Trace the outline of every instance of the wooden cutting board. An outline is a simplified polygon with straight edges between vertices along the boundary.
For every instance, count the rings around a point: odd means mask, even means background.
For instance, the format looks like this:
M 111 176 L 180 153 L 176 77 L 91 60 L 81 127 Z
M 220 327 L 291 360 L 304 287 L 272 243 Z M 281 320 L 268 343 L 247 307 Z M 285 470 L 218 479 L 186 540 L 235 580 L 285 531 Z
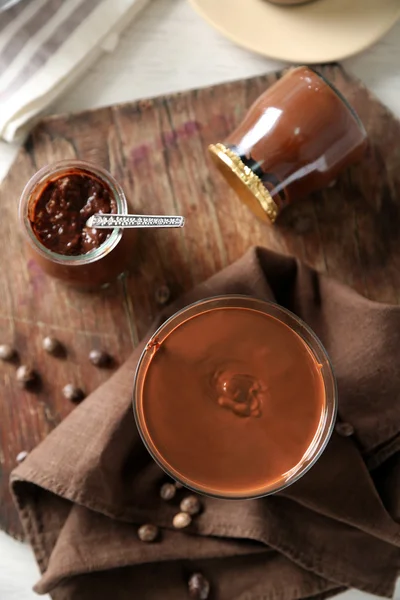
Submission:
M 88 353 L 93 347 L 105 348 L 120 365 L 145 333 L 157 311 L 157 289 L 167 284 L 173 298 L 237 259 L 252 245 L 260 244 L 280 252 L 293 254 L 317 269 L 341 280 L 374 300 L 397 304 L 400 297 L 400 253 L 398 241 L 400 221 L 400 124 L 386 108 L 361 85 L 337 66 L 325 66 L 320 69 L 342 92 L 355 107 L 364 122 L 372 143 L 364 162 L 343 174 L 335 186 L 287 210 L 275 227 L 260 223 L 238 200 L 211 165 L 206 149 L 209 143 L 224 140 L 256 97 L 279 77 L 279 73 L 190 92 L 75 114 L 50 117 L 37 126 L 22 149 L 0 189 L 2 216 L 0 223 L 0 343 L 10 343 L 18 350 L 20 363 L 30 364 L 41 373 L 42 389 L 35 394 L 19 390 L 15 378 L 16 365 L 0 363 L 0 526 L 14 536 L 21 537 L 22 533 L 8 490 L 8 479 L 19 451 L 32 449 L 74 408 L 61 395 L 62 386 L 70 382 L 80 385 L 88 394 L 110 376 L 110 371 L 99 371 L 88 362 Z M 71 290 L 44 275 L 34 262 L 28 260 L 18 227 L 17 206 L 22 187 L 35 171 L 46 163 L 73 157 L 83 158 L 105 167 L 120 181 L 136 212 L 184 214 L 188 220 L 183 230 L 160 230 L 141 233 L 133 272 L 125 282 L 119 282 L 100 294 L 85 294 Z M 40 346 L 45 335 L 55 336 L 63 342 L 69 354 L 62 360 L 46 355 Z

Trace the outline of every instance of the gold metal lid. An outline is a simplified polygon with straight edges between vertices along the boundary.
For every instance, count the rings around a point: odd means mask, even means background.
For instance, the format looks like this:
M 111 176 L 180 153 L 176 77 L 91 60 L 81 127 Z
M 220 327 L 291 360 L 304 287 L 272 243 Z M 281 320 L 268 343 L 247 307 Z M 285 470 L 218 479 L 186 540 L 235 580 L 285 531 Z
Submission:
M 274 223 L 278 215 L 279 210 L 277 205 L 259 177 L 246 165 L 245 165 L 237 154 L 221 143 L 209 146 L 209 150 L 214 163 L 229 184 L 236 192 L 240 198 L 252 211 L 257 217 L 266 222 Z

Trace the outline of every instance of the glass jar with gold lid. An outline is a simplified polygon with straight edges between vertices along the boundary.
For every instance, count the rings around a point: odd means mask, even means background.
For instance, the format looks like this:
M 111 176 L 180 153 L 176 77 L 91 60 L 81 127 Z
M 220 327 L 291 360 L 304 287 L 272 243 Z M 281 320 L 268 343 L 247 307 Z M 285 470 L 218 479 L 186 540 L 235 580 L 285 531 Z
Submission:
M 272 224 L 284 208 L 291 203 L 331 184 L 342 170 L 361 159 L 367 144 L 367 136 L 363 124 L 354 110 L 336 88 L 321 75 L 309 67 L 302 66 L 292 69 L 258 98 L 234 132 L 222 143 L 217 143 L 210 146 L 211 157 L 222 174 L 231 186 L 258 217 Z

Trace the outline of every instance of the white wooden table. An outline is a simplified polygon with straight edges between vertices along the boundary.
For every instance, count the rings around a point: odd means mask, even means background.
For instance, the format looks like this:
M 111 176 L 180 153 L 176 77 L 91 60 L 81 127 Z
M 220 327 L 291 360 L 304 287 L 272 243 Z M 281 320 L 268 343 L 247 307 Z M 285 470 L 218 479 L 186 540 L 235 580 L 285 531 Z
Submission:
M 201 20 L 183 0 L 150 0 L 150 4 L 125 33 L 117 49 L 111 54 L 105 56 L 93 67 L 88 75 L 50 109 L 52 113 L 75 111 L 212 84 L 260 74 L 282 67 L 281 63 L 251 54 L 227 41 Z M 345 61 L 344 66 L 363 81 L 400 118 L 400 22 L 386 37 L 373 48 L 359 56 Z M 30 591 L 39 574 L 29 548 L 9 538 L 0 531 L 0 600 L 31 600 L 38 597 Z M 0 179 L 4 176 L 15 155 L 17 148 L 0 142 Z M 368 595 L 352 591 L 342 595 L 342 600 L 367 600 Z M 396 600 L 400 600 L 400 586 L 397 587 Z

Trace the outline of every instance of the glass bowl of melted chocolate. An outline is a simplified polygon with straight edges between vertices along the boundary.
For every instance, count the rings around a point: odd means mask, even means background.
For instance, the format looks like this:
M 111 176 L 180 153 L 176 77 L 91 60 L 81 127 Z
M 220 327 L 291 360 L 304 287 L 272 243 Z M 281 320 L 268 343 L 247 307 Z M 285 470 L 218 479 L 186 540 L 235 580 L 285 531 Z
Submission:
M 127 243 L 132 232 L 126 232 L 119 229 L 101 230 L 88 227 L 86 223 L 90 216 L 97 214 L 127 214 L 128 210 L 126 198 L 120 185 L 107 171 L 84 161 L 68 160 L 46 166 L 35 174 L 25 187 L 20 200 L 20 219 L 28 244 L 29 251 L 33 258 L 46 273 L 79 287 L 97 287 L 108 283 L 127 269 L 127 260 L 132 254 Z
M 201 301 L 177 313 L 158 329 L 146 346 L 138 365 L 134 387 L 134 414 L 141 437 L 153 458 L 172 478 L 197 492 L 216 497 L 238 499 L 259 497 L 280 491 L 301 477 L 318 459 L 330 438 L 336 414 L 337 394 L 335 379 L 329 359 L 321 343 L 308 326 L 290 312 L 275 304 L 243 296 L 224 296 Z

